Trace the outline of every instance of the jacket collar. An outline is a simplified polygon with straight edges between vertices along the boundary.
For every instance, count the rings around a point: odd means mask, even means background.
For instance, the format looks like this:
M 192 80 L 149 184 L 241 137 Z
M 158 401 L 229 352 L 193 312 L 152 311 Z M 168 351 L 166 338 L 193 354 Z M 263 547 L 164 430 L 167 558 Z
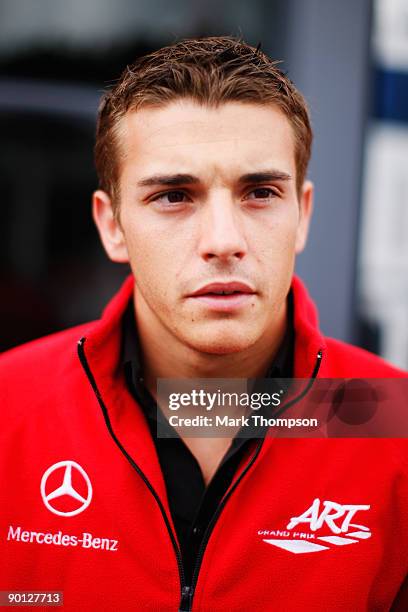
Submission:
M 86 374 L 92 386 L 103 413 L 103 417 L 111 435 L 122 452 L 129 458 L 136 458 L 138 468 L 152 485 L 169 516 L 169 509 L 165 485 L 152 438 L 142 410 L 135 410 L 134 400 L 126 384 L 125 374 L 121 357 L 122 339 L 121 335 L 122 318 L 133 292 L 134 281 L 131 275 L 126 280 L 120 290 L 106 307 L 100 320 L 88 328 L 88 333 L 79 341 L 79 355 Z M 294 278 L 292 285 L 294 304 L 295 350 L 294 367 L 294 377 L 299 378 L 310 378 L 316 367 L 318 351 L 324 349 L 324 341 L 318 329 L 316 310 L 304 286 L 298 278 Z
M 292 278 L 292 288 L 294 299 L 295 351 L 294 378 L 310 378 L 316 365 L 317 357 L 319 350 L 324 358 L 326 347 L 325 340 L 319 328 L 317 309 L 308 292 L 305 286 L 297 275 Z

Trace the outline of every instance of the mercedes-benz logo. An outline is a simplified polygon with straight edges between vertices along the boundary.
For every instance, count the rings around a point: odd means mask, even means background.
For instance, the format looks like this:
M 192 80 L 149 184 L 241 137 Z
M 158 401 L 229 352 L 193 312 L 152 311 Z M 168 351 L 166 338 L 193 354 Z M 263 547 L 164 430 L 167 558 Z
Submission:
M 42 478 L 40 488 L 43 501 L 45 505 L 51 512 L 60 516 L 74 516 L 84 511 L 90 504 L 92 497 L 92 486 L 89 478 L 84 469 L 77 463 L 71 460 L 65 460 L 54 464 L 46 470 Z M 58 504 L 54 502 L 63 496 L 67 496 L 72 498 L 77 501 L 79 505 L 74 510 L 64 511 L 58 509 Z M 56 470 L 61 470 L 61 485 L 55 488 L 55 477 L 53 480 L 54 487 L 50 492 L 47 482 L 49 478 Z M 75 476 L 77 487 L 80 483 L 80 490 L 82 494 L 86 489 L 86 496 L 82 495 L 74 488 L 73 481 L 73 472 L 78 472 Z M 66 468 L 63 470 L 59 469 Z

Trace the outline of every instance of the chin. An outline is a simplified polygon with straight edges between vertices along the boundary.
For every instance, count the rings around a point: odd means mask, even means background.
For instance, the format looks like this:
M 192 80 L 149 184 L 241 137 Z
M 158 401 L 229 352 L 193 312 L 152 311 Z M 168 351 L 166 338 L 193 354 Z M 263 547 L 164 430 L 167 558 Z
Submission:
M 219 344 L 215 343 L 209 344 L 208 343 L 200 345 L 195 347 L 199 352 L 208 354 L 217 355 L 225 355 L 238 353 L 248 348 L 247 345 L 242 345 L 235 343 L 229 343 Z
M 227 355 L 241 352 L 252 346 L 257 340 L 253 333 L 246 333 L 242 331 L 233 333 L 229 330 L 223 333 L 219 331 L 213 334 L 209 332 L 204 334 L 200 337 L 190 338 L 189 344 L 191 348 L 202 353 L 217 355 Z

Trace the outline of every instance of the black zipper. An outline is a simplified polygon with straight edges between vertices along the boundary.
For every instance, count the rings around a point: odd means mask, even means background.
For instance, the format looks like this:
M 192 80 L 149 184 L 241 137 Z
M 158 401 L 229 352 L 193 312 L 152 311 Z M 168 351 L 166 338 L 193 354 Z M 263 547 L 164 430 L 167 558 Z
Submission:
M 178 612 L 191 612 L 192 608 L 193 598 L 198 577 L 206 547 L 216 522 L 231 495 L 255 462 L 261 451 L 265 437 L 260 440 L 250 461 L 239 477 L 221 501 L 204 534 L 197 557 L 193 573 L 192 582 L 190 586 L 186 584 L 184 570 L 181 553 L 173 533 L 169 519 L 158 495 L 143 472 L 128 453 L 114 433 L 109 417 L 108 412 L 100 393 L 86 357 L 84 347 L 87 338 L 83 337 L 78 341 L 78 353 L 81 364 L 90 383 L 100 406 L 109 432 L 114 441 L 125 457 L 140 476 L 153 496 L 158 505 L 164 520 L 175 552 L 178 565 L 181 590 L 181 599 Z M 316 362 L 310 379 L 305 389 L 280 409 L 279 414 L 303 398 L 311 388 L 320 368 L 322 357 L 322 350 L 320 349 L 317 354 Z
M 180 612 L 191 612 L 193 599 L 194 594 L 202 561 L 205 551 L 208 542 L 214 527 L 226 503 L 234 491 L 255 462 L 261 451 L 265 439 L 265 435 L 259 442 L 251 460 L 233 485 L 221 501 L 208 526 L 204 534 L 197 557 L 192 579 L 192 583 L 190 587 L 186 589 L 184 603 L 185 607 L 180 607 Z M 297 396 L 284 405 L 279 412 L 279 414 L 302 399 L 309 391 L 312 386 L 320 368 L 322 357 L 322 350 L 320 349 L 317 354 L 315 366 L 310 379 L 304 390 Z
M 114 441 L 120 450 L 145 483 L 158 505 L 166 525 L 176 556 L 178 566 L 181 591 L 182 595 L 186 588 L 185 576 L 181 553 L 173 533 L 169 519 L 161 501 L 155 490 L 143 472 L 128 453 L 119 440 L 113 430 L 109 417 L 108 412 L 100 393 L 86 357 L 84 347 L 86 339 L 85 336 L 78 341 L 78 355 L 86 375 L 90 383 L 102 410 L 105 422 L 109 432 Z

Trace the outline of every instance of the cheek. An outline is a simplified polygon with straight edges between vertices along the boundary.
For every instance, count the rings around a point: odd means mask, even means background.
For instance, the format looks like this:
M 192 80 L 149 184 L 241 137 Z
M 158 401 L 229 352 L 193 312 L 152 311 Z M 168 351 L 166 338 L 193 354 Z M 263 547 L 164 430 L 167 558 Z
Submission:
M 131 224 L 126 218 L 121 222 L 124 229 L 124 234 L 132 270 L 139 283 L 145 282 L 149 278 L 153 283 L 157 282 L 156 276 L 159 276 L 158 271 L 162 269 L 162 261 L 165 256 L 165 245 L 160 249 L 160 238 L 154 230 L 154 229 L 143 223 L 143 219 L 140 219 L 137 223 L 132 220 Z
M 256 254 L 256 258 L 260 263 L 263 261 L 269 263 L 272 261 L 276 264 L 284 264 L 294 256 L 297 233 L 297 214 L 278 214 L 270 219 L 265 219 L 263 223 L 257 227 L 257 232 L 253 227 L 252 231 L 254 250 Z
M 143 222 L 140 218 L 137 223 L 127 223 L 124 233 L 130 260 L 130 264 L 140 290 L 148 302 L 158 305 L 161 303 L 164 309 L 166 303 L 173 301 L 176 285 L 175 280 L 182 275 L 184 268 L 185 251 L 176 233 Z
M 141 207 L 133 214 L 124 214 L 121 220 L 130 259 L 137 265 L 154 268 L 156 273 L 163 274 L 169 273 L 173 278 L 179 276 L 183 269 L 187 267 L 191 259 L 196 228 L 196 219 L 186 220 L 175 215 L 161 216 Z

